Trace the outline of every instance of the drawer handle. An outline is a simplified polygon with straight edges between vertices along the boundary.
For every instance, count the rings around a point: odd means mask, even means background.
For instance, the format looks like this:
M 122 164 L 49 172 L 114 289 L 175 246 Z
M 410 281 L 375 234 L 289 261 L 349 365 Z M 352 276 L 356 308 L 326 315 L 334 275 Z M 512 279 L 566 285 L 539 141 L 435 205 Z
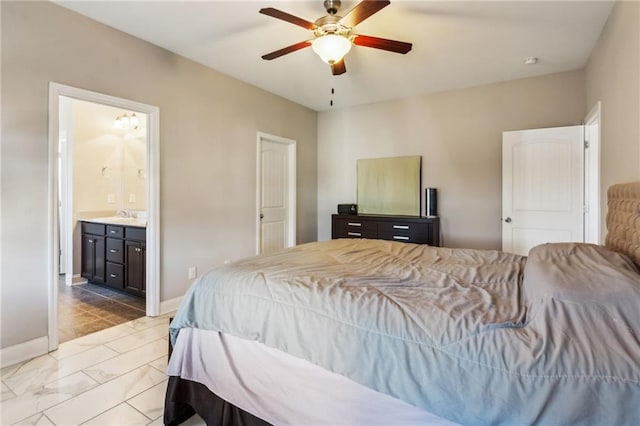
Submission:
M 409 228 L 409 226 L 407 225 L 393 225 L 393 228 L 396 229 L 408 230 Z
M 353 232 L 348 232 L 348 235 L 351 236 L 355 236 L 360 237 L 361 235 L 361 233 Z
M 409 240 L 409 237 L 405 236 L 395 236 L 394 234 L 393 239 L 396 240 Z
M 118 250 L 114 249 L 112 249 L 108 250 L 112 253 L 114 253 L 118 252 Z
M 362 225 L 361 223 L 349 222 L 346 224 L 349 226 L 354 226 L 361 227 Z
M 115 274 L 110 274 L 111 279 L 112 278 L 115 278 L 119 275 Z
M 111 235 L 112 234 L 116 234 L 118 232 L 115 230 L 110 230 Z
M 95 241 L 91 239 L 90 240 L 89 238 L 88 243 L 92 243 Z

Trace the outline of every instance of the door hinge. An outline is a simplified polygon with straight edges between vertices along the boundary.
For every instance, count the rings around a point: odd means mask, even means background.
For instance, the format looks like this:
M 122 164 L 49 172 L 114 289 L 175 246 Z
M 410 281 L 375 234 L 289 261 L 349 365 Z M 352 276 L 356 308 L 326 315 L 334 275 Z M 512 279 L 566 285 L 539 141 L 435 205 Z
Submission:
M 585 140 L 584 143 L 584 149 L 588 149 L 589 147 L 589 141 Z

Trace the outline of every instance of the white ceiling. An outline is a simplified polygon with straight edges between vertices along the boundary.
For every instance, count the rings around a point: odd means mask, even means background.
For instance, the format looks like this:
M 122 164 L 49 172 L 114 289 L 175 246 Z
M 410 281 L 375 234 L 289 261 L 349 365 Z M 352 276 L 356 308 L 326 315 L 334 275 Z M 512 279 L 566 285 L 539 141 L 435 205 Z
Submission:
M 234 77 L 318 111 L 330 109 L 330 99 L 337 108 L 583 68 L 613 6 L 613 1 L 478 1 L 429 1 L 392 0 L 391 4 L 356 27 L 353 33 L 369 35 L 414 43 L 413 50 L 405 55 L 355 45 L 345 58 L 347 74 L 332 77 L 330 69 L 309 47 L 271 61 L 262 60 L 261 55 L 313 37 L 309 30 L 257 13 L 261 7 L 273 7 L 313 22 L 326 13 L 321 0 L 307 1 L 121 1 L 83 0 L 79 1 L 55 1 L 60 5 Z M 338 15 L 344 15 L 359 2 L 344 0 Z M 537 65 L 525 66 L 522 59 L 533 56 L 540 58 Z

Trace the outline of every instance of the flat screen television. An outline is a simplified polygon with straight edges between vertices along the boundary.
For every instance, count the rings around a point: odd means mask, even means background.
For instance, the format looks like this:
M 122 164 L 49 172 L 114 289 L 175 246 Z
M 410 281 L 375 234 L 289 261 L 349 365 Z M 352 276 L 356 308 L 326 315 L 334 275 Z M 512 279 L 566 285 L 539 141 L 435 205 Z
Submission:
M 392 157 L 357 160 L 357 201 L 359 214 L 374 214 L 420 216 L 421 204 L 421 156 L 404 156 L 402 157 Z

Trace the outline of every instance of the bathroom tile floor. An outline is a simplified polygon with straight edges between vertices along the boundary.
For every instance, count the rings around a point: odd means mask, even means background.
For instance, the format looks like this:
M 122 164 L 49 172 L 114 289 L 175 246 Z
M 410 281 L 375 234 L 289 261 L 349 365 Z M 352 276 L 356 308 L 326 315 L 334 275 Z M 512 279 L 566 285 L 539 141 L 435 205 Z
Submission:
M 161 317 L 143 317 L 62 343 L 56 351 L 0 370 L 1 387 L 0 420 L 1 425 L 129 425 L 161 425 L 167 380 L 166 370 L 167 364 L 169 314 Z M 184 425 L 206 425 L 199 417 L 195 416 Z
M 58 287 L 58 339 L 61 343 L 144 316 L 146 312 L 146 302 L 144 298 L 137 297 L 102 286 L 90 283 L 68 286 L 61 280 Z

